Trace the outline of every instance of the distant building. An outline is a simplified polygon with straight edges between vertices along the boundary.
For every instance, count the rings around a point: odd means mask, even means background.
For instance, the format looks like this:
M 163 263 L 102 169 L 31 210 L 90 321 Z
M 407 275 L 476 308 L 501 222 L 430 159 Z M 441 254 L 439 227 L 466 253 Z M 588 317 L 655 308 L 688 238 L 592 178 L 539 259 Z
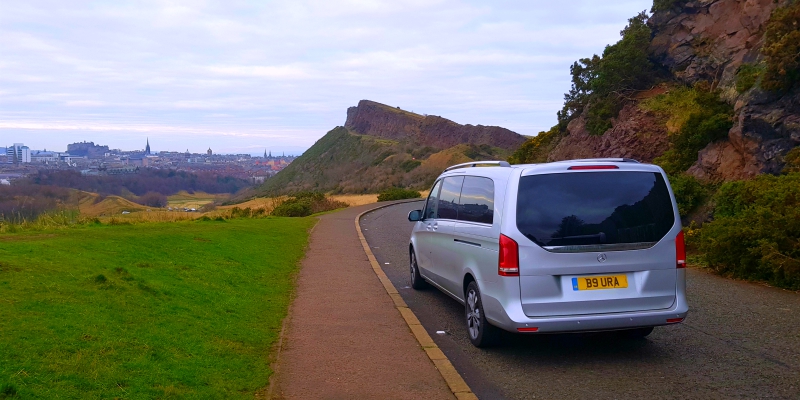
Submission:
M 207 151 L 207 155 L 210 156 L 213 154 L 212 150 L 210 147 Z
M 9 160 L 8 161 L 15 164 L 26 163 L 31 163 L 31 155 L 29 147 L 25 146 L 21 143 L 15 143 L 6 149 L 6 155 Z
M 151 151 L 149 143 L 149 138 L 147 138 L 147 142 L 145 150 L 145 155 L 150 155 L 151 153 Z
M 34 163 L 39 163 L 58 162 L 59 160 L 60 154 L 56 152 L 48 151 L 37 151 L 31 155 L 31 161 Z

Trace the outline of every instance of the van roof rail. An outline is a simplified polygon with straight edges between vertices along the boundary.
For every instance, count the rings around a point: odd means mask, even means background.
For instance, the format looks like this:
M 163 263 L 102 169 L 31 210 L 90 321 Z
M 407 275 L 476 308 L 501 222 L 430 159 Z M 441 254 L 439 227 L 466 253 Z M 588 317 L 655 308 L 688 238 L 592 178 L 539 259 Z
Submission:
M 445 169 L 444 172 L 450 171 L 455 169 L 472 167 L 476 167 L 480 165 L 490 165 L 502 167 L 509 167 L 511 166 L 508 162 L 504 161 L 476 161 L 472 162 L 464 163 L 451 166 Z
M 623 162 L 640 163 L 639 161 L 634 159 L 628 158 L 592 158 L 590 159 L 583 159 L 565 160 L 559 162 Z

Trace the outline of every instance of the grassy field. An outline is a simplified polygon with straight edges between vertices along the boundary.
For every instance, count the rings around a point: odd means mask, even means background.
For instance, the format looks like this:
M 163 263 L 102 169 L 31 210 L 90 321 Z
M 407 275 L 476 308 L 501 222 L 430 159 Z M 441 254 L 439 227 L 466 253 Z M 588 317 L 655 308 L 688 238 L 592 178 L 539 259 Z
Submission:
M 16 393 L 19 398 L 203 398 L 253 398 L 254 394 L 268 385 L 270 353 L 287 310 L 293 285 L 292 277 L 303 253 L 314 218 L 263 218 L 220 221 L 192 221 L 130 225 L 91 225 L 51 231 L 25 231 L 13 234 L 0 234 L 0 398 Z

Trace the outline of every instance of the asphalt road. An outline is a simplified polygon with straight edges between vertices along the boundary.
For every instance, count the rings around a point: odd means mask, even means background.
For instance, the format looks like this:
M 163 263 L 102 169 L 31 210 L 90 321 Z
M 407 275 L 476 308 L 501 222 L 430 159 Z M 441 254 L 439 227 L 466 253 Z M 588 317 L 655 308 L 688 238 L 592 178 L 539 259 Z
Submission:
M 800 399 L 800 294 L 755 284 L 730 280 L 696 269 L 689 268 L 687 286 L 690 311 L 687 320 L 679 325 L 657 328 L 648 338 L 639 340 L 621 340 L 610 334 L 558 335 L 528 335 L 504 334 L 501 346 L 489 349 L 478 349 L 470 345 L 463 320 L 463 306 L 434 288 L 416 291 L 409 287 L 408 245 L 412 224 L 407 221 L 407 213 L 422 206 L 421 201 L 392 206 L 365 215 L 361 221 L 362 229 L 377 259 L 408 305 L 480 399 L 624 398 L 783 398 Z

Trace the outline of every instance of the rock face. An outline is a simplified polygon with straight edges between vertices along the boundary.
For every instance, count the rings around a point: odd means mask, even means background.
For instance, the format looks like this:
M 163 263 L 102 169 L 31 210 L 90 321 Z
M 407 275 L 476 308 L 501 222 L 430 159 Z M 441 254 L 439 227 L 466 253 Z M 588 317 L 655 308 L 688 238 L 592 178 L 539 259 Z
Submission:
M 652 162 L 654 158 L 662 154 L 669 146 L 665 124 L 654 115 L 643 110 L 632 103 L 628 103 L 621 111 L 617 119 L 613 121 L 613 128 L 601 135 L 591 135 L 585 127 L 586 119 L 582 116 L 571 121 L 568 127 L 569 134 L 562 138 L 548 156 L 548 161 L 556 161 L 579 158 L 612 157 L 630 158 L 645 162 Z
M 492 126 L 485 126 L 461 125 L 447 119 L 437 116 L 424 116 L 408 112 L 379 103 L 367 100 L 361 100 L 357 106 L 348 108 L 345 127 L 355 133 L 399 141 L 406 141 L 420 145 L 443 149 L 461 144 L 488 145 L 512 151 L 519 147 L 525 140 L 523 136 L 504 128 Z
M 729 140 L 711 144 L 699 153 L 697 162 L 688 172 L 699 178 L 714 181 L 750 178 L 760 173 L 778 173 L 784 164 L 783 156 L 800 142 L 800 93 L 789 93 L 782 96 L 766 93 L 756 87 L 740 95 L 734 88 L 737 70 L 742 64 L 760 62 L 766 24 L 775 9 L 788 4 L 788 0 L 703 0 L 688 2 L 678 11 L 656 12 L 650 21 L 654 34 L 650 50 L 655 59 L 670 70 L 679 81 L 688 84 L 704 81 L 721 90 L 723 99 L 735 105 L 735 123 L 729 134 Z
M 701 80 L 717 83 L 722 86 L 732 86 L 738 67 L 744 63 L 755 62 L 759 57 L 759 51 L 763 44 L 765 26 L 771 14 L 778 7 L 784 5 L 789 1 L 761 0 L 702 0 L 687 2 L 678 13 L 674 11 L 658 12 L 649 20 L 655 34 L 651 44 L 651 52 L 660 63 L 672 70 L 676 77 L 686 82 L 691 83 Z

